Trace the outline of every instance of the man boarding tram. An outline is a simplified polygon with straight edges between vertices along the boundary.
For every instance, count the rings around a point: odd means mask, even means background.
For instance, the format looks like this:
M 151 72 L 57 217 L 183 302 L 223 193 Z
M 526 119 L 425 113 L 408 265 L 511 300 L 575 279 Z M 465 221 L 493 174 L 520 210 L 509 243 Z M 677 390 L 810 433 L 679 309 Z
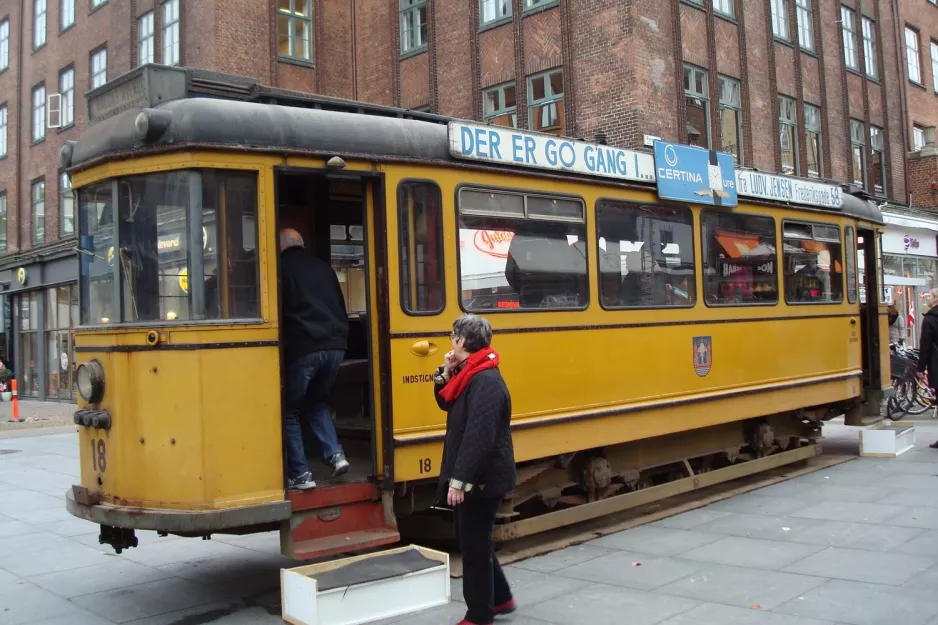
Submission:
M 305 456 L 300 418 L 305 414 L 318 443 L 323 461 L 333 467 L 333 477 L 347 473 L 350 465 L 338 440 L 327 399 L 346 352 L 349 329 L 344 299 L 336 274 L 325 261 L 307 254 L 300 234 L 290 227 L 280 230 L 282 309 L 282 333 L 285 373 L 284 421 L 289 489 L 308 490 L 316 487 Z

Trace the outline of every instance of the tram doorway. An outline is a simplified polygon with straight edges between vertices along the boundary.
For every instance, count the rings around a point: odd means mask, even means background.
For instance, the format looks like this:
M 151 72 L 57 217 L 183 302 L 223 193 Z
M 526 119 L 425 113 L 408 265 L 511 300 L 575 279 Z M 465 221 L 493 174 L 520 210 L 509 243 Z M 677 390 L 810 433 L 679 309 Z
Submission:
M 875 244 L 875 234 L 872 230 L 860 228 L 856 234 L 856 249 L 850 252 L 856 254 L 859 290 L 859 339 L 861 347 L 863 394 L 862 410 L 847 414 L 847 425 L 859 425 L 862 421 L 881 417 L 881 404 L 884 397 L 881 362 L 880 311 L 881 278 L 877 271 L 877 260 Z M 848 237 L 853 237 L 852 232 L 848 231 Z

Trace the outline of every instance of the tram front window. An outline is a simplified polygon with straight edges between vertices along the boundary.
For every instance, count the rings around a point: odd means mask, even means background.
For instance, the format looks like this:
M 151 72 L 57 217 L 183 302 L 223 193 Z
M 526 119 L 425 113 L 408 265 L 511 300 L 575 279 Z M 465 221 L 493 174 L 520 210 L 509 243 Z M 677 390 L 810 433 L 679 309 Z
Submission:
M 81 194 L 82 253 L 81 278 L 83 295 L 81 302 L 83 325 L 125 322 L 181 322 L 208 319 L 259 318 L 259 277 L 256 247 L 257 198 L 255 174 L 202 170 L 188 170 L 123 178 L 98 185 L 105 189 L 118 189 L 117 242 L 120 253 L 114 253 L 113 207 L 93 199 L 93 186 Z M 120 289 L 115 288 L 115 278 L 119 281 Z M 113 303 L 120 296 L 120 306 Z

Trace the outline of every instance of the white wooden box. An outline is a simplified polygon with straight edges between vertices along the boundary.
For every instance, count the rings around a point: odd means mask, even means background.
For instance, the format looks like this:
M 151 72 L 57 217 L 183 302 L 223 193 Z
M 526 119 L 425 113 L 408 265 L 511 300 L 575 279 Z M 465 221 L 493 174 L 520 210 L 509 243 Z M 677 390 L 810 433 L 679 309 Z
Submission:
M 892 426 L 886 426 L 881 423 L 871 428 L 860 431 L 860 456 L 867 457 L 877 457 L 894 458 L 913 448 L 915 444 L 915 425 L 910 423 Z
M 282 619 L 292 625 L 355 625 L 407 614 L 445 604 L 451 602 L 449 554 L 412 545 L 394 549 L 290 569 L 281 569 Z M 334 577 L 322 584 L 316 579 L 334 576 L 350 565 L 367 566 L 370 558 L 376 563 L 395 558 L 418 558 L 417 554 L 434 563 L 423 563 L 427 568 L 411 571 L 404 567 L 400 574 L 357 582 L 354 574 L 337 586 Z

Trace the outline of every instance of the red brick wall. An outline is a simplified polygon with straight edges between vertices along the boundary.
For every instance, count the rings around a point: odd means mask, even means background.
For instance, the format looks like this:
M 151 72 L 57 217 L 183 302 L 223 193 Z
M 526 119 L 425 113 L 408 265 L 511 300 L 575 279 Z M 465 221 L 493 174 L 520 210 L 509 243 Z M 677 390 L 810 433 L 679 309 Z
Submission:
M 739 80 L 741 76 L 741 61 L 738 40 L 738 25 L 722 19 L 715 19 L 715 50 L 717 58 L 717 65 L 719 73 Z
M 561 17 L 559 9 L 553 9 L 525 18 L 524 23 L 524 66 L 526 75 L 534 74 L 555 67 L 562 65 L 561 48 Z
M 472 55 L 470 41 L 474 35 L 475 25 L 470 11 L 466 10 L 465 3 L 441 3 L 436 7 L 438 28 L 436 53 L 438 58 L 437 65 L 439 92 L 439 114 L 463 118 L 472 118 L 474 111 L 474 96 L 472 88 L 472 64 L 468 62 Z
M 912 203 L 915 207 L 938 211 L 938 154 L 924 157 L 914 157 L 909 160 L 909 168 L 910 186 L 912 190 Z
M 803 96 L 806 102 L 810 103 L 816 106 L 820 105 L 822 97 L 820 83 L 820 65 L 817 58 L 807 55 L 802 55 L 801 59 L 802 65 L 802 74 Z
M 352 26 L 352 0 L 329 0 L 314 4 L 323 12 L 319 22 L 324 26 L 317 32 L 321 40 L 317 47 L 318 57 L 317 62 L 321 70 L 322 84 L 319 91 L 325 95 L 353 99 Z
M 19 48 L 19 34 L 20 20 L 18 12 L 18 3 L 11 0 L 1 0 L 0 5 L 0 21 L 8 18 L 10 26 L 10 56 L 9 67 L 0 74 L 0 105 L 7 106 L 7 156 L 0 161 L 0 193 L 5 193 L 7 200 L 8 237 L 8 251 L 17 250 L 19 220 L 17 207 L 20 201 L 18 190 L 16 171 L 17 155 L 21 149 L 16 130 L 20 119 L 20 107 L 16 95 L 19 90 L 19 78 L 16 52 Z M 26 116 L 25 124 L 30 119 Z
M 400 64 L 401 80 L 401 107 L 408 109 L 423 106 L 429 104 L 429 60 L 427 52 L 403 60 Z
M 708 68 L 708 49 L 707 26 L 704 12 L 686 5 L 680 5 L 681 25 L 681 40 L 683 52 L 683 61 L 704 68 Z
M 768 14 L 768 2 L 747 2 L 743 8 L 745 13 L 746 41 L 746 53 L 748 67 L 749 99 L 749 113 L 752 129 L 751 144 L 744 146 L 748 155 L 746 164 L 763 170 L 775 171 L 775 155 L 777 140 L 774 130 L 777 118 L 776 108 L 776 96 L 771 90 L 770 73 L 775 71 L 769 60 L 770 42 L 767 37 Z
M 479 62 L 482 88 L 509 81 L 514 80 L 515 76 L 514 59 L 514 33 L 511 23 L 481 33 L 479 40 Z M 468 64 L 465 59 L 462 63 Z
M 397 24 L 397 11 L 393 7 L 398 3 L 385 0 L 356 0 L 356 41 L 357 85 L 358 99 L 365 102 L 388 105 L 394 105 L 394 77 L 398 69 L 399 50 L 396 46 L 394 32 L 390 29 Z
M 797 83 L 795 77 L 795 50 L 790 46 L 779 43 L 775 43 L 776 81 L 777 85 L 777 89 L 779 93 L 793 98 L 797 98 Z
M 908 104 L 910 116 L 910 127 L 908 131 L 911 145 L 911 123 L 923 126 L 938 126 L 938 98 L 934 86 L 929 44 L 933 40 L 938 41 L 938 8 L 924 1 L 912 0 L 899 0 L 900 14 L 900 39 L 902 59 L 902 80 L 908 94 Z M 906 25 L 917 28 L 919 32 L 921 73 L 923 86 L 915 85 L 908 80 L 908 72 L 905 60 L 905 48 L 904 29 Z

